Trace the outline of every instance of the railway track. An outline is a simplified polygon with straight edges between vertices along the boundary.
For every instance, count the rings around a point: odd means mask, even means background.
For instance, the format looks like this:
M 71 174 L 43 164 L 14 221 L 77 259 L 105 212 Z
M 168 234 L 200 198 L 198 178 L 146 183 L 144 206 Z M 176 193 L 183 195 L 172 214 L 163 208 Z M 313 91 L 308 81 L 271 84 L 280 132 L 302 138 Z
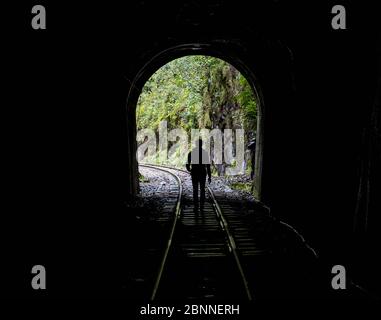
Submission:
M 237 247 L 235 236 L 242 242 L 249 242 L 245 228 L 234 228 L 242 233 L 233 235 L 230 229 L 229 222 L 225 217 L 223 211 L 211 188 L 207 186 L 207 193 L 203 212 L 194 212 L 189 175 L 187 171 L 162 166 L 142 164 L 140 166 L 154 170 L 165 172 L 175 178 L 177 182 L 178 195 L 171 229 L 157 274 L 150 300 L 171 299 L 187 300 L 208 299 L 251 300 L 253 299 L 241 259 L 241 255 Z M 253 252 L 253 247 L 245 252 Z

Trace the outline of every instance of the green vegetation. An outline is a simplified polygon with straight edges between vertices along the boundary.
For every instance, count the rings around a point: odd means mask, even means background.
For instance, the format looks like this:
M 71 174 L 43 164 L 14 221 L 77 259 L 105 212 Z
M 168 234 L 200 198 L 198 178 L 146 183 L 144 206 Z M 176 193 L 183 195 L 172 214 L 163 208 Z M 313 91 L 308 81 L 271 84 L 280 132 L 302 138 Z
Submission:
M 144 176 L 139 172 L 139 182 L 144 183 L 150 182 L 149 181 L 149 179 Z
M 156 131 L 161 121 L 167 121 L 168 129 L 181 128 L 190 132 L 191 129 L 212 129 L 216 128 L 223 129 L 244 129 L 246 142 L 252 137 L 256 128 L 257 114 L 257 106 L 256 99 L 248 82 L 240 72 L 227 62 L 214 57 L 198 55 L 194 56 L 186 56 L 172 61 L 165 65 L 154 73 L 144 86 L 137 105 L 137 130 L 148 128 Z M 146 159 L 161 163 L 164 159 L 160 160 L 160 155 L 158 159 Z M 177 165 L 170 160 L 168 164 Z M 218 172 L 223 174 L 224 170 Z
M 254 130 L 256 126 L 257 105 L 252 89 L 247 81 L 233 66 L 222 60 L 208 56 L 187 56 L 172 61 L 164 66 L 154 73 L 144 86 L 138 102 L 137 111 L 137 121 L 138 129 L 146 128 L 157 129 L 160 121 L 166 120 L 168 124 L 168 129 L 181 128 L 188 130 L 192 128 L 243 128 L 250 132 Z
M 248 182 L 242 183 L 244 182 L 235 182 L 230 184 L 230 187 L 235 190 L 245 191 L 246 192 L 251 193 L 252 183 Z

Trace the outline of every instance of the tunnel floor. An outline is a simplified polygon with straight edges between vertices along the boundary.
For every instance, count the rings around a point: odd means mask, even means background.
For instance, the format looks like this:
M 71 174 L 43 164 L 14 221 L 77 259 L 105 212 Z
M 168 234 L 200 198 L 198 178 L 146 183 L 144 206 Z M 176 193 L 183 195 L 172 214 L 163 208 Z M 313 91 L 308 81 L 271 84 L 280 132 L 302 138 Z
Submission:
M 315 252 L 293 228 L 274 217 L 259 203 L 250 198 L 228 195 L 219 187 L 214 194 L 222 210 L 236 244 L 241 263 L 251 291 L 256 300 L 267 299 L 306 299 L 351 298 L 360 294 L 354 290 L 345 290 L 345 294 L 332 290 L 331 283 L 332 277 L 323 266 Z M 134 243 L 128 264 L 121 266 L 123 283 L 115 283 L 121 296 L 137 300 L 149 299 L 154 284 L 171 228 L 176 200 L 175 180 L 167 175 L 146 168 L 141 170 L 148 181 L 141 183 L 141 194 L 128 208 L 126 213 L 134 217 L 133 233 Z M 234 278 L 228 260 L 220 259 L 213 252 L 208 255 L 198 256 L 191 259 L 195 264 L 185 259 L 186 251 L 185 240 L 198 233 L 189 234 L 190 228 L 203 223 L 199 215 L 193 211 L 193 207 L 190 177 L 185 173 L 177 172 L 181 178 L 184 190 L 183 195 L 183 211 L 175 232 L 176 245 L 171 248 L 169 255 L 170 267 L 164 269 L 164 279 L 172 278 L 166 285 L 164 280 L 160 288 L 161 298 L 167 300 L 187 300 L 191 299 L 208 300 L 216 300 L 224 298 L 213 293 L 214 288 L 221 287 L 221 282 Z M 201 269 L 212 275 L 223 265 L 227 274 L 216 275 L 213 281 L 203 283 L 203 295 L 184 288 L 179 279 L 187 279 L 188 284 L 193 282 L 193 287 L 197 286 L 195 280 Z M 208 238 L 211 244 L 217 239 L 212 227 L 209 234 L 203 228 L 201 241 L 208 244 Z M 208 219 L 204 223 L 211 223 L 211 206 L 207 195 L 207 205 Z M 239 300 L 246 300 L 240 291 L 235 297 Z M 171 281 L 183 289 L 181 289 L 168 285 Z M 229 286 L 234 288 L 235 279 Z

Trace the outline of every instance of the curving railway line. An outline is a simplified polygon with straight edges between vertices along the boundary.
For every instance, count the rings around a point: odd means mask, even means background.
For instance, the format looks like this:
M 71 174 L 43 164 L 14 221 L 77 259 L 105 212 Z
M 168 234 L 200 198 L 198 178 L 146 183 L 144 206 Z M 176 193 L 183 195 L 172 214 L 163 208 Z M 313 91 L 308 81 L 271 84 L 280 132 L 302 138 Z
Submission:
M 206 187 L 208 191 L 203 212 L 194 213 L 191 191 L 191 184 L 188 172 L 182 170 L 156 165 L 140 164 L 141 167 L 163 172 L 173 177 L 172 181 L 176 181 L 178 195 L 174 210 L 173 220 L 152 291 L 151 300 L 172 299 L 186 300 L 209 299 L 252 300 L 253 298 L 241 259 L 243 253 L 238 250 L 235 237 L 241 241 L 252 243 L 245 228 L 235 228 L 234 237 L 228 221 L 225 217 L 222 208 L 210 187 Z M 246 248 L 246 252 L 255 251 L 255 248 Z

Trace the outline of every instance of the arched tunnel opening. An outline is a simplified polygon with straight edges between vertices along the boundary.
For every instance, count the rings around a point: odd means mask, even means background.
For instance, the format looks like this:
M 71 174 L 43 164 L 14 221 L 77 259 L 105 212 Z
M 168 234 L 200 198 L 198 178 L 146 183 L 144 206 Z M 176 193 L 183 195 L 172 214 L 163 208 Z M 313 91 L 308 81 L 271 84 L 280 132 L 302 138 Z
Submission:
M 221 68 L 231 68 L 235 74 L 230 76 L 240 77 L 242 82 L 246 84 L 246 92 L 241 92 L 241 100 L 245 99 L 253 101 L 252 110 L 243 111 L 243 115 L 249 123 L 250 127 L 245 134 L 245 152 L 249 144 L 255 141 L 254 154 L 253 161 L 255 164 L 252 169 L 252 176 L 256 178 L 252 181 L 252 188 L 259 201 L 261 199 L 262 185 L 262 179 L 264 123 L 264 103 L 261 88 L 252 66 L 246 63 L 240 56 L 242 53 L 236 52 L 237 48 L 218 43 L 206 43 L 202 44 L 198 43 L 191 43 L 172 47 L 164 50 L 150 59 L 138 73 L 132 82 L 127 101 L 127 121 L 131 126 L 133 118 L 139 120 L 139 112 L 138 108 L 141 94 L 150 78 L 159 71 L 171 62 L 182 57 L 204 57 L 211 60 L 203 64 L 209 65 L 218 61 L 222 62 Z M 139 191 L 139 181 L 138 164 L 137 160 L 133 158 L 130 165 L 133 178 L 131 182 L 130 191 L 132 195 L 136 195 Z M 231 129 L 232 122 L 227 125 L 224 123 L 217 124 L 210 121 L 206 125 L 200 121 L 193 129 L 197 128 L 210 130 L 217 129 Z M 133 154 L 138 154 L 138 146 L 135 142 L 139 129 L 144 129 L 146 128 L 130 128 L 131 141 L 129 144 L 129 151 Z M 229 108 L 242 108 L 237 99 L 238 93 L 236 92 L 230 100 L 220 104 L 223 108 L 223 104 L 230 103 Z M 246 153 L 244 161 L 244 168 L 248 169 L 252 162 Z M 225 171 L 225 164 L 222 164 L 223 168 L 214 166 L 218 171 L 218 175 L 221 175 L 221 170 Z M 188 124 L 189 142 L 192 145 L 191 136 L 191 129 Z M 213 141 L 213 138 L 202 132 L 207 140 Z M 222 115 L 217 121 L 224 122 L 221 118 L 227 115 Z M 157 141 L 157 149 L 160 148 L 159 141 Z M 251 97 L 243 97 L 244 93 Z M 239 124 L 242 128 L 244 120 Z M 225 91 L 228 84 L 225 82 Z M 206 109 L 203 115 L 207 114 Z M 209 110 L 210 113 L 216 110 Z M 210 77 L 206 81 L 211 81 Z M 213 115 L 209 114 L 209 119 Z M 233 124 L 236 128 L 238 124 Z M 225 113 L 230 110 L 224 110 Z
M 231 187 L 244 190 L 254 195 L 259 201 L 260 197 L 261 166 L 262 162 L 263 143 L 257 148 L 257 137 L 262 135 L 263 123 L 258 123 L 263 119 L 261 103 L 253 83 L 248 81 L 245 76 L 232 65 L 225 61 L 218 58 L 198 54 L 186 56 L 172 60 L 161 67 L 152 75 L 144 85 L 136 105 L 137 137 L 137 155 L 138 163 L 159 164 L 185 169 L 187 160 L 186 156 L 198 138 L 203 138 L 205 148 L 209 155 L 212 175 L 220 177 L 238 177 L 238 179 L 228 181 Z M 139 191 L 144 178 L 139 171 Z

